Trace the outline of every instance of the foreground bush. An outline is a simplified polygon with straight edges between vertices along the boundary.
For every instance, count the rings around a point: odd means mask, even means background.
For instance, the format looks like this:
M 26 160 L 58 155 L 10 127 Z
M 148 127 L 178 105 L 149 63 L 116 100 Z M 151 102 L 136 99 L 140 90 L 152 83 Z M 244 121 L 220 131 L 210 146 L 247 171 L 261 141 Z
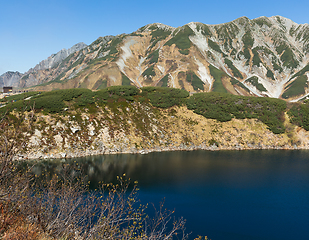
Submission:
M 54 176 L 46 185 L 33 189 L 31 184 L 27 183 L 27 189 L 16 189 L 20 194 L 10 192 L 7 196 L 7 200 L 2 200 L 0 206 L 1 213 L 0 224 L 0 237 L 7 239 L 22 239 L 20 237 L 27 239 L 41 239 L 42 236 L 55 239 L 167 239 L 171 239 L 176 235 L 182 239 L 186 239 L 187 235 L 184 232 L 184 227 L 185 221 L 181 219 L 175 221 L 171 216 L 173 212 L 163 210 L 162 204 L 156 213 L 156 217 L 152 219 L 145 214 L 146 207 L 139 204 L 136 196 L 137 190 L 135 185 L 132 191 L 128 191 L 128 182 L 120 178 L 118 184 L 104 184 L 100 190 L 90 192 L 85 188 L 73 179 L 65 178 L 60 179 L 59 176 Z
M 145 212 L 147 206 L 140 205 L 136 194 L 138 190 L 136 184 L 130 190 L 129 181 L 120 177 L 117 184 L 103 184 L 95 190 L 90 191 L 88 181 L 79 167 L 73 168 L 64 164 L 59 171 L 59 174 L 44 174 L 36 175 L 32 173 L 33 166 L 22 163 L 18 165 L 12 160 L 27 140 L 21 122 L 26 118 L 31 130 L 31 116 L 20 114 L 13 121 L 7 114 L 0 119 L 0 217 L 0 239 L 7 239 L 174 239 L 186 239 L 187 235 L 183 232 L 185 221 L 181 218 L 177 220 L 171 217 L 173 212 L 164 210 L 162 204 L 157 210 L 154 218 L 150 218 Z M 14 126 L 14 122 L 21 124 Z

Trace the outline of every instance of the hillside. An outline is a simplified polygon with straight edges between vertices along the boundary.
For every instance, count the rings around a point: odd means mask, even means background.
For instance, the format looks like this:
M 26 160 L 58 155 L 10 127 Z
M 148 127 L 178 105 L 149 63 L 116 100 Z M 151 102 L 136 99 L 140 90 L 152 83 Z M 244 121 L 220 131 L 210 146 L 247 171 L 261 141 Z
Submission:
M 240 18 L 228 23 L 213 25 L 192 22 L 181 27 L 175 28 L 158 23 L 147 25 L 130 34 L 101 37 L 88 46 L 82 45 L 80 50 L 73 52 L 66 58 L 53 65 L 47 64 L 48 68 L 37 67 L 22 76 L 18 87 L 29 87 L 36 90 L 46 90 L 72 88 L 85 88 L 96 90 L 115 85 L 133 85 L 137 87 L 148 86 L 164 86 L 178 88 L 193 92 L 228 92 L 235 95 L 254 96 L 265 96 L 286 99 L 290 101 L 297 101 L 307 96 L 309 63 L 309 28 L 308 24 L 298 24 L 288 19 L 278 16 L 268 18 L 262 17 L 251 20 L 245 17 Z
M 188 92 L 178 89 L 145 87 L 138 89 L 132 86 L 116 86 L 94 92 L 87 89 L 75 89 L 59 90 L 41 93 L 37 92 L 31 92 L 9 97 L 5 99 L 7 106 L 0 108 L 1 115 L 9 110 L 8 118 L 16 125 L 18 117 L 27 125 L 32 113 L 29 105 L 34 108 L 34 121 L 31 127 L 31 131 L 26 134 L 27 147 L 20 153 L 19 158 L 60 158 L 113 153 L 146 153 L 152 151 L 188 150 L 199 149 L 215 150 L 224 149 L 309 149 L 309 142 L 308 103 L 301 104 L 297 103 L 289 104 L 282 100 L 268 98 L 235 96 L 221 93 L 200 93 L 189 96 Z M 26 109 L 25 116 L 21 115 L 22 109 Z

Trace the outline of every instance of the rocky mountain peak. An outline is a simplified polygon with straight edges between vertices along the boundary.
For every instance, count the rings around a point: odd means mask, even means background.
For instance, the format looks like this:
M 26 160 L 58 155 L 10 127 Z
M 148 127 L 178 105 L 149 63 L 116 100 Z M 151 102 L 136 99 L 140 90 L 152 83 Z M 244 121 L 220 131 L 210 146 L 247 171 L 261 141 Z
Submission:
M 17 87 L 18 85 L 18 83 L 23 74 L 17 71 L 16 72 L 10 71 L 8 71 L 0 76 L 0 89 L 5 86 L 10 86 Z
M 43 70 L 48 69 L 53 67 L 57 64 L 62 61 L 66 58 L 71 54 L 80 50 L 88 46 L 86 44 L 81 42 L 76 44 L 70 48 L 69 49 L 65 49 L 65 48 L 61 50 L 55 54 L 53 54 L 49 57 L 38 64 L 32 69 L 29 70 L 28 73 L 34 71 Z

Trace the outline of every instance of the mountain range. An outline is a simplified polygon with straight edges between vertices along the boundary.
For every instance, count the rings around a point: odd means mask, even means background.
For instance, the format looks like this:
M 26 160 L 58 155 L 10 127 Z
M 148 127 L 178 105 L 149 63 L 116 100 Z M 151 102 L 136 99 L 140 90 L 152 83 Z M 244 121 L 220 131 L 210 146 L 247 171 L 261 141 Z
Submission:
M 115 85 L 156 86 L 181 88 L 191 92 L 228 92 L 236 95 L 255 96 L 264 96 L 295 101 L 305 99 L 309 93 L 308 79 L 309 75 L 309 24 L 298 24 L 286 18 L 279 16 L 272 17 L 261 17 L 251 20 L 246 17 L 242 17 L 227 23 L 214 25 L 192 22 L 181 27 L 175 28 L 159 23 L 149 24 L 130 34 L 100 37 L 88 46 L 83 43 L 78 43 L 68 50 L 64 49 L 44 60 L 24 74 L 8 72 L 0 76 L 0 87 L 6 85 L 33 90 L 47 90 L 71 88 L 88 88 L 94 90 L 100 89 Z

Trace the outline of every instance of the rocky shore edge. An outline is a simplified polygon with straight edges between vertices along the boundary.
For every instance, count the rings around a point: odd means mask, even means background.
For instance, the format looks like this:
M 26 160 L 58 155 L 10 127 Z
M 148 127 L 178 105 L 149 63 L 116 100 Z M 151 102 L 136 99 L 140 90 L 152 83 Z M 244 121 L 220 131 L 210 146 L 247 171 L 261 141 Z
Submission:
M 67 159 L 85 157 L 102 155 L 111 154 L 146 154 L 154 152 L 182 151 L 193 151 L 197 150 L 216 151 L 229 150 L 233 151 L 250 150 L 305 150 L 309 149 L 309 147 L 299 146 L 294 145 L 274 146 L 257 145 L 245 146 L 239 145 L 233 146 L 217 146 L 214 144 L 211 146 L 207 146 L 204 144 L 198 146 L 192 145 L 186 145 L 175 147 L 163 147 L 159 146 L 154 148 L 140 149 L 133 148 L 129 149 L 124 149 L 118 148 L 110 149 L 92 150 L 88 149 L 81 151 L 73 151 L 48 153 L 46 154 L 39 152 L 29 153 L 25 154 L 21 153 L 16 155 L 16 160 L 54 159 Z

